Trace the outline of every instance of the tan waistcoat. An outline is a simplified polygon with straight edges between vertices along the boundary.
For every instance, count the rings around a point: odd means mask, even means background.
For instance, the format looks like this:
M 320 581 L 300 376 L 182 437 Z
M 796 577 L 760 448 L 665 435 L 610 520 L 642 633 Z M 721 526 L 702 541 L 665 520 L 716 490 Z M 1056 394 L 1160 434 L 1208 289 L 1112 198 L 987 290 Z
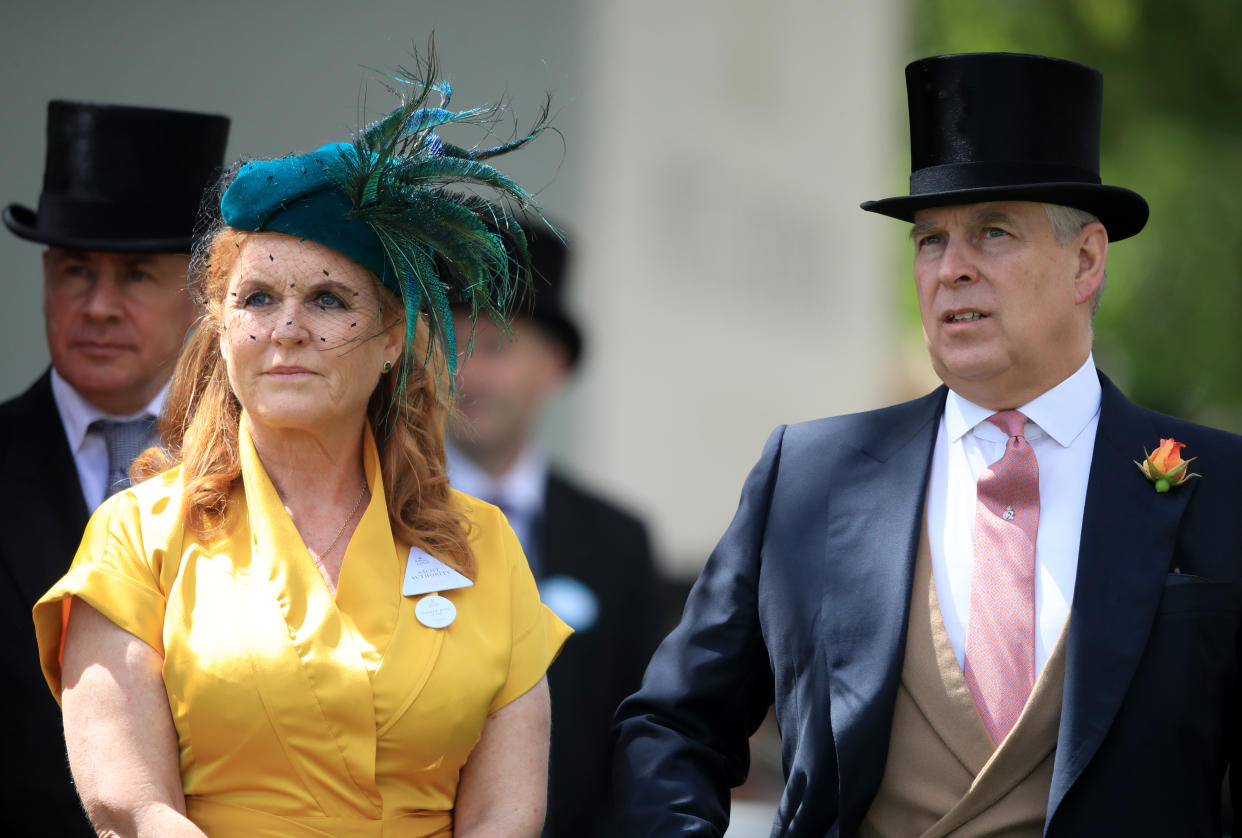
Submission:
M 995 750 L 979 716 L 945 628 L 936 594 L 926 525 L 924 521 L 916 562 L 905 657 L 895 707 L 886 767 L 880 788 L 857 833 L 862 838 L 898 838 L 952 836 L 956 838 L 1037 838 L 1042 835 L 1053 768 L 1064 680 L 1064 630 L 1040 675 L 1031 696 L 1010 735 Z

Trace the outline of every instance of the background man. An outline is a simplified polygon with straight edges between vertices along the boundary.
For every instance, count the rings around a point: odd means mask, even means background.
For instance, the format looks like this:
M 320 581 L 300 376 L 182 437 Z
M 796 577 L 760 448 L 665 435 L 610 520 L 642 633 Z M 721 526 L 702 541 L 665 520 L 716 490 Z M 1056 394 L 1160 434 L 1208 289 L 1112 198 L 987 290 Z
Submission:
M 1219 835 L 1221 777 L 1238 752 L 1239 625 L 1242 606 L 1242 439 L 1137 407 L 1093 367 L 1090 322 L 1103 285 L 1109 243 L 1137 233 L 1147 220 L 1147 204 L 1133 191 L 1101 185 L 1097 172 L 1102 80 L 1090 67 L 1036 56 L 987 54 L 933 57 L 907 67 L 912 149 L 911 195 L 863 204 L 863 208 L 913 222 L 915 286 L 932 366 L 947 386 L 905 405 L 777 429 L 745 486 L 738 513 L 693 590 L 683 621 L 654 655 L 641 690 L 619 710 L 617 769 L 625 832 L 634 835 L 720 835 L 728 818 L 728 789 L 747 773 L 746 738 L 775 701 L 787 780 L 773 835 L 956 836 Z M 1155 465 L 1175 472 L 1164 488 L 1134 465 L 1168 439 Z M 1183 444 L 1203 476 L 1186 481 L 1173 440 Z
M 563 306 L 568 249 L 556 236 L 526 227 L 535 279 L 533 305 L 512 320 L 513 338 L 508 340 L 489 320 L 480 319 L 472 356 L 460 367 L 458 416 L 449 425 L 450 476 L 454 487 L 498 505 L 505 512 L 528 557 L 544 602 L 576 630 L 548 675 L 555 715 L 551 746 L 549 806 L 544 835 L 554 838 L 588 838 L 606 833 L 610 794 L 611 720 L 618 703 L 637 687 L 644 667 L 659 637 L 660 591 L 645 526 L 632 515 L 576 485 L 549 462 L 535 441 L 543 411 L 564 385 L 582 353 L 582 336 Z M 457 319 L 459 347 L 468 339 L 469 322 L 462 313 Z
M 9 678 L 8 705 L 21 715 L 12 719 L 2 759 L 0 833 L 60 836 L 92 834 L 72 787 L 65 754 L 58 707 L 49 699 L 38 663 L 30 611 L 35 601 L 69 566 L 90 513 L 105 497 L 125 486 L 133 457 L 156 439 L 154 421 L 194 309 L 185 284 L 189 249 L 200 199 L 222 166 L 229 121 L 226 117 L 159 109 L 50 101 L 44 181 L 36 211 L 13 203 L 2 212 L 5 225 L 19 237 L 48 245 L 43 257 L 45 330 L 53 366 L 23 394 L 0 405 L 0 498 L 11 522 L 0 534 L 0 592 L 6 641 L 0 659 Z

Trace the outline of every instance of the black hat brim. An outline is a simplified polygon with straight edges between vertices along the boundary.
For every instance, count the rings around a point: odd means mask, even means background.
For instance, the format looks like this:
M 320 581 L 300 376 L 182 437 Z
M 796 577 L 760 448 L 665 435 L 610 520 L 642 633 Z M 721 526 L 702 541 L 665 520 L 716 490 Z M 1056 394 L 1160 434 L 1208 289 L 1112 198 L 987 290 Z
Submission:
M 17 236 L 30 241 L 74 250 L 129 253 L 190 253 L 193 237 L 123 239 L 79 237 L 39 228 L 37 213 L 29 208 L 16 204 L 10 204 L 3 210 L 3 220 L 6 227 Z
M 582 334 L 576 323 L 560 312 L 546 308 L 537 307 L 533 309 L 519 309 L 512 312 L 512 316 L 526 318 L 551 339 L 564 346 L 571 370 L 576 367 L 581 358 L 584 345 Z M 469 311 L 463 303 L 453 303 L 453 311 Z
M 1052 182 L 1046 183 L 990 186 L 896 197 L 864 202 L 861 209 L 913 223 L 916 211 L 934 207 L 1011 200 L 1030 201 L 1063 205 L 1087 211 L 1099 218 L 1106 229 L 1110 241 L 1117 241 L 1136 235 L 1145 225 L 1149 216 L 1149 206 L 1138 193 L 1122 187 L 1076 182 Z
M 563 314 L 557 311 L 542 310 L 536 307 L 533 311 L 522 313 L 538 326 L 564 346 L 568 356 L 570 367 L 575 368 L 582 354 L 583 342 L 581 332 L 573 321 Z

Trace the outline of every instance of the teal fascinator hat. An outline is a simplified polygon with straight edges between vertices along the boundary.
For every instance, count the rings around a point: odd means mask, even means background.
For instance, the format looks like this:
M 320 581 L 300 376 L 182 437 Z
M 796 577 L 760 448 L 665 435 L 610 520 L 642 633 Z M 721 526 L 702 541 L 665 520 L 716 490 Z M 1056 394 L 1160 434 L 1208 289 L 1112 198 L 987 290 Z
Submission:
M 530 278 L 527 240 L 516 216 L 543 218 L 529 192 L 484 160 L 518 149 L 547 127 L 549 103 L 545 101 L 532 129 L 511 141 L 487 148 L 463 148 L 444 141 L 436 130 L 451 124 L 474 124 L 490 134 L 502 109 L 496 106 L 450 111 L 451 90 L 447 82 L 437 80 L 434 53 L 429 53 L 417 76 L 404 71 L 388 80 L 402 96 L 402 105 L 346 142 L 328 144 L 311 153 L 245 163 L 221 195 L 220 212 L 223 223 L 239 230 L 280 232 L 314 241 L 343 253 L 377 275 L 383 285 L 401 297 L 405 312 L 407 341 L 412 341 L 420 315 L 425 315 L 432 341 L 439 341 L 452 377 L 457 353 L 450 306 L 466 305 L 473 318 L 486 311 L 500 325 Z
M 345 157 L 354 153 L 353 145 L 333 142 L 313 152 L 275 160 L 250 162 L 242 166 L 221 198 L 221 216 L 228 226 L 243 230 L 281 232 L 312 240 L 341 252 L 377 275 L 395 293 L 401 293 L 395 276 L 389 267 L 380 239 L 367 222 L 353 214 L 354 208 L 347 195 L 339 186 L 333 172 L 343 166 Z

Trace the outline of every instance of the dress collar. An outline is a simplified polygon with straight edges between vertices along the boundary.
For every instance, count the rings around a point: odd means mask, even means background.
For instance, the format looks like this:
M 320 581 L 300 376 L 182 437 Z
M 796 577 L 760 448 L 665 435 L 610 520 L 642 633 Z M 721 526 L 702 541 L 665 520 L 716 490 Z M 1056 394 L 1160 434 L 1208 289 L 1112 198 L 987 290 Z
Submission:
M 266 546 L 279 545 L 282 550 L 305 548 L 258 454 L 249 431 L 249 416 L 243 411 L 239 420 L 238 439 L 239 456 L 247 510 L 253 539 Z M 346 557 L 357 547 L 361 548 L 364 542 L 375 550 L 383 547 L 392 550 L 392 539 L 377 448 L 369 425 L 364 423 L 363 455 L 364 471 L 371 497 L 369 502 L 350 542 Z

